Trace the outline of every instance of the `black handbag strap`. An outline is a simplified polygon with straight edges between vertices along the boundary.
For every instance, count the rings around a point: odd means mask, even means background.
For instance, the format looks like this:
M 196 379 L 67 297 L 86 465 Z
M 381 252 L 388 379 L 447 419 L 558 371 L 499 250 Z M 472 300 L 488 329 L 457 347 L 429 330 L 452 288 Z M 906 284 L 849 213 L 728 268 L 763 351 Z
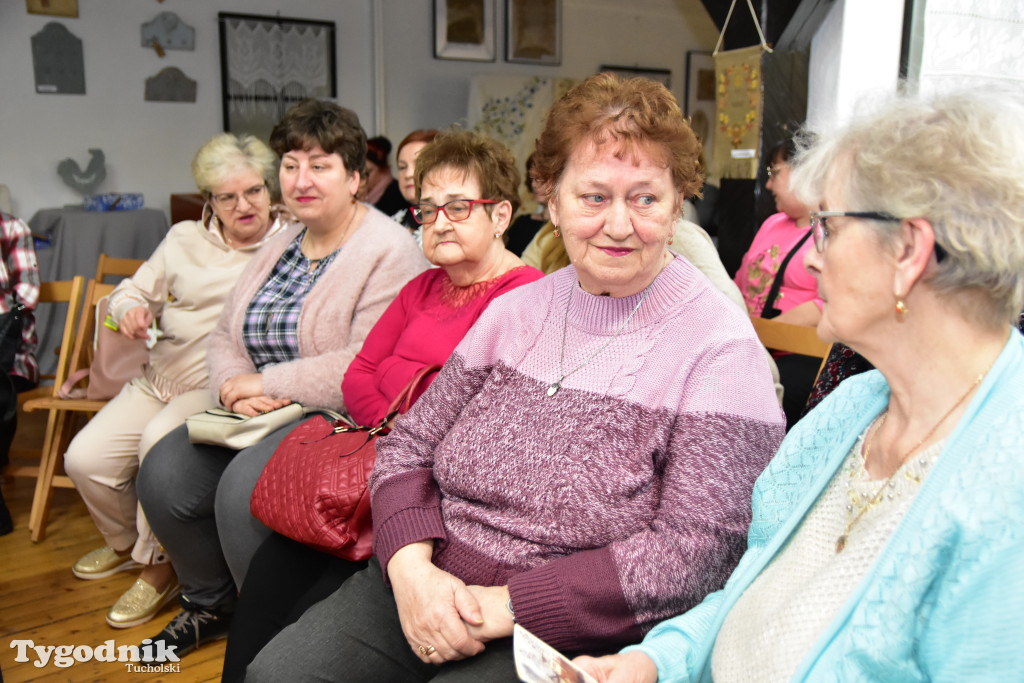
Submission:
M 761 313 L 761 317 L 765 319 L 771 319 L 776 317 L 783 312 L 773 306 L 778 295 L 786 269 L 794 256 L 811 235 L 812 231 L 808 230 L 806 234 L 801 238 L 787 254 L 774 278 Z

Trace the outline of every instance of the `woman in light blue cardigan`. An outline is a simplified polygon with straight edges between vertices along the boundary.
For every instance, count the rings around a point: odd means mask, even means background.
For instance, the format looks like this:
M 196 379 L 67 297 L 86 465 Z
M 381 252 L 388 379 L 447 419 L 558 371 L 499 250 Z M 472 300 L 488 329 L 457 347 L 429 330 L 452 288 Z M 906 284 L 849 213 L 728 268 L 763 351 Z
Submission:
M 755 486 L 747 551 L 725 586 L 688 612 L 657 625 L 640 644 L 603 658 L 580 657 L 576 662 L 602 682 L 810 680 L 885 681 L 1023 680 L 1024 670 L 1024 337 L 1012 326 L 1024 304 L 1024 128 L 1024 103 L 1018 95 L 971 92 L 920 100 L 901 99 L 802 150 L 791 181 L 811 207 L 815 248 L 804 262 L 817 276 L 824 307 L 818 335 L 847 343 L 879 369 L 848 380 L 793 429 Z

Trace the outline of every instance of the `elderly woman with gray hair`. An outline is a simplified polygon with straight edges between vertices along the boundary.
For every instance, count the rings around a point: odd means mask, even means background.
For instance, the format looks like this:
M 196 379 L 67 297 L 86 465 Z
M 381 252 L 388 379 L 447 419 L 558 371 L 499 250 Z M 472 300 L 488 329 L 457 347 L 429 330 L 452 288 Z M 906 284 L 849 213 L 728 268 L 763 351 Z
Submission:
M 609 657 L 578 660 L 601 681 L 899 680 L 1019 680 L 1024 580 L 1024 339 L 1014 327 L 1024 298 L 1024 104 L 1018 96 L 971 93 L 921 100 L 899 99 L 799 155 L 791 182 L 811 207 L 815 246 L 805 263 L 817 276 L 824 305 L 818 331 L 823 338 L 842 341 L 866 357 L 877 369 L 847 380 L 793 428 L 755 487 L 747 551 L 726 585 L 689 612 L 656 626 L 641 644 Z
M 206 199 L 202 220 L 177 222 L 154 253 L 131 278 L 124 280 L 111 295 L 108 309 L 120 332 L 130 339 L 145 339 L 150 325 L 155 320 L 162 334 L 150 352 L 143 376 L 130 381 L 74 438 L 65 456 L 65 465 L 107 545 L 83 556 L 71 569 L 81 579 L 98 579 L 142 567 L 142 574 L 107 613 L 107 622 L 114 628 L 127 628 L 147 621 L 177 594 L 174 571 L 144 517 L 138 513 L 135 480 L 141 462 L 152 445 L 194 413 L 213 407 L 206 361 L 206 344 L 228 295 L 253 253 L 288 222 L 288 211 L 271 206 L 271 195 L 276 183 L 277 160 L 273 152 L 255 137 L 224 134 L 212 138 L 199 149 L 191 165 L 197 187 Z

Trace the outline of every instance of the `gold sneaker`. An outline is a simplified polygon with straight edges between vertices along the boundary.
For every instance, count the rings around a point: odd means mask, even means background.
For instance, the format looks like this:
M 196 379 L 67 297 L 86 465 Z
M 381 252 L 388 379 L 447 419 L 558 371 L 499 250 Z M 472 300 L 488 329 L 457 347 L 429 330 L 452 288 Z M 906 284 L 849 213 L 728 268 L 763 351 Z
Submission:
M 119 572 L 141 569 L 142 565 L 134 561 L 130 556 L 120 557 L 113 548 L 108 545 L 88 553 L 78 560 L 72 567 L 73 574 L 80 579 L 91 580 L 104 578 Z
M 164 606 L 176 598 L 180 590 L 180 585 L 173 582 L 161 594 L 150 584 L 139 577 L 129 590 L 124 593 L 106 615 L 106 621 L 112 628 L 129 628 L 145 623 L 154 617 L 160 610 Z

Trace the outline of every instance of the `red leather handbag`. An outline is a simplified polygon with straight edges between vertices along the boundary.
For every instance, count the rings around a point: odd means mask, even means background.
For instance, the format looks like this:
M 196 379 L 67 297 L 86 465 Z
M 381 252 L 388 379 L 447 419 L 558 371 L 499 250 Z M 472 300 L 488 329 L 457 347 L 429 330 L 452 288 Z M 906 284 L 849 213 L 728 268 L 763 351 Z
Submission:
M 386 432 L 389 421 L 408 408 L 420 384 L 427 375 L 438 370 L 438 366 L 428 366 L 416 373 L 402 393 L 393 400 L 384 419 L 376 426 L 354 426 L 342 420 L 330 421 L 319 415 L 300 424 L 279 445 L 260 476 L 251 497 L 250 508 L 253 515 L 274 531 L 317 549 L 348 560 L 359 561 L 372 557 L 372 522 L 368 484 L 375 460 L 375 441 Z

